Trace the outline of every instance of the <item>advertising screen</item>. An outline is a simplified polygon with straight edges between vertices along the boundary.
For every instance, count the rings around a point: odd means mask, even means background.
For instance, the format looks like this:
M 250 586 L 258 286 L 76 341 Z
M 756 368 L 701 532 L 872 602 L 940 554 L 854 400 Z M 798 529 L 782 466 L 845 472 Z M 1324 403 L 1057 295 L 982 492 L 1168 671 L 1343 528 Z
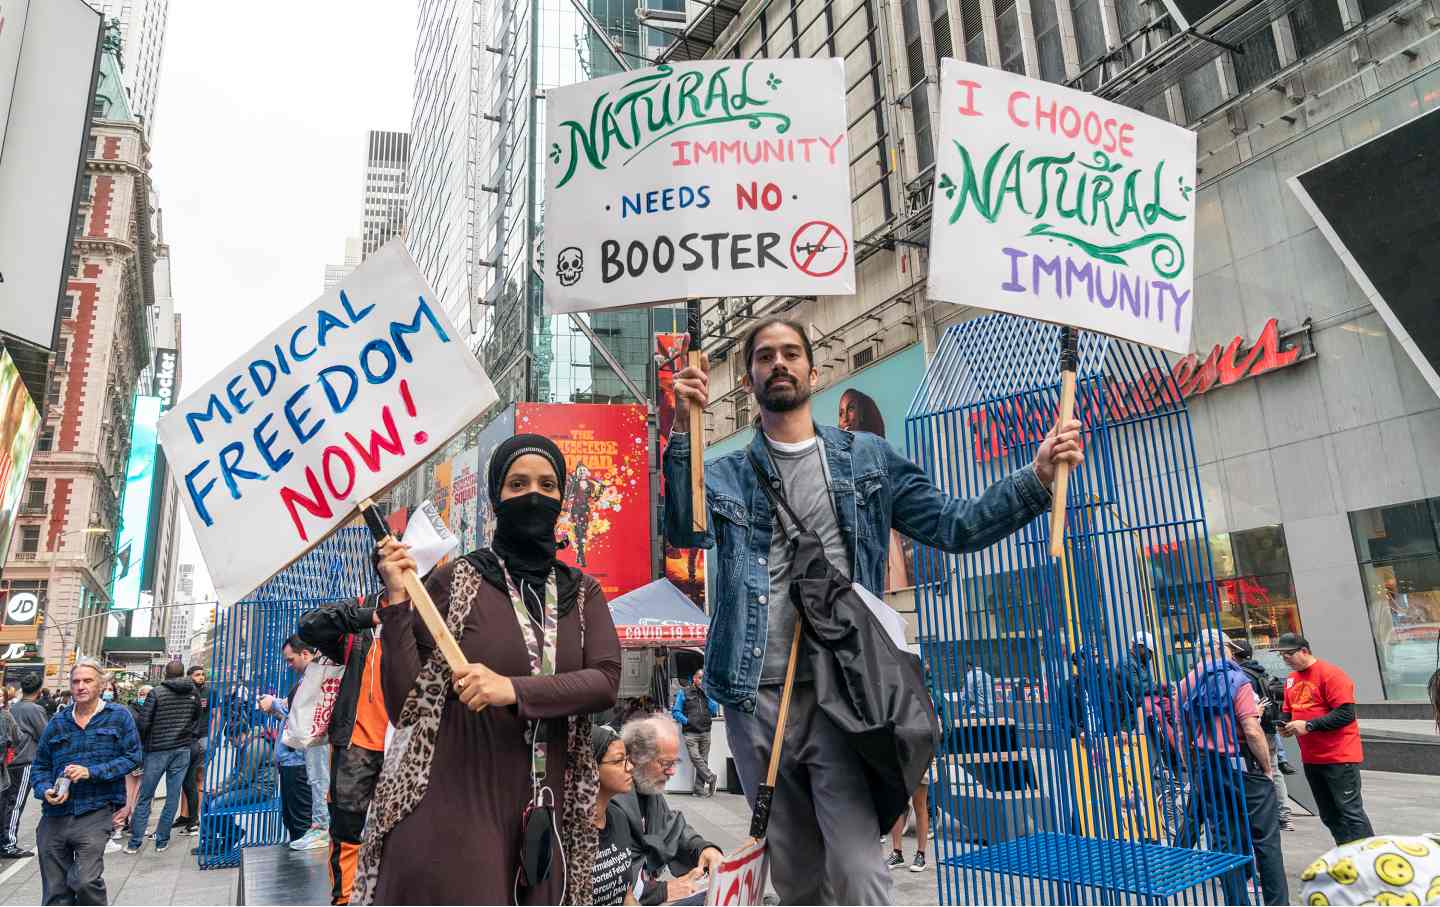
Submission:
M 638 405 L 520 403 L 516 410 L 516 433 L 537 433 L 553 439 L 565 454 L 568 482 L 558 528 L 569 543 L 559 554 L 561 560 L 579 567 L 598 581 L 610 599 L 651 582 L 651 560 L 646 408 Z
M 119 557 L 116 566 L 112 610 L 134 610 L 139 604 L 143 572 L 141 565 L 149 527 L 149 513 L 154 485 L 157 445 L 157 426 L 163 401 L 158 397 L 138 394 L 135 400 L 131 448 L 122 507 L 122 516 L 116 551 L 118 555 L 128 549 L 130 558 Z
M 507 408 L 478 433 L 476 441 L 477 487 L 474 519 L 475 523 L 473 542 L 468 549 L 464 547 L 462 538 L 462 549 L 467 551 L 488 545 L 494 530 L 493 515 L 490 505 L 488 491 L 488 475 L 491 456 L 498 445 L 515 434 L 516 411 L 513 406 Z
M 13 361 L 6 350 L 0 347 L 0 415 L 0 473 L 0 564 L 5 561 L 14 527 L 14 518 L 21 501 L 31 456 L 35 445 L 39 422 L 39 413 L 28 392 Z

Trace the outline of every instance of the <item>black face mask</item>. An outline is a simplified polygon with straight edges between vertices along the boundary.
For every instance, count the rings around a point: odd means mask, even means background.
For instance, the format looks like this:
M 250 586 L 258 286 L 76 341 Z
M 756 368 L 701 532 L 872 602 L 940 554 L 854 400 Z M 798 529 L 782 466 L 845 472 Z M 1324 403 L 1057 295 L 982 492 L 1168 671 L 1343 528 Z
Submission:
M 561 510 L 561 501 L 538 492 L 531 492 L 500 501 L 495 508 L 496 526 L 492 547 L 512 572 L 527 573 L 547 572 L 554 559 L 556 548 L 555 529 Z

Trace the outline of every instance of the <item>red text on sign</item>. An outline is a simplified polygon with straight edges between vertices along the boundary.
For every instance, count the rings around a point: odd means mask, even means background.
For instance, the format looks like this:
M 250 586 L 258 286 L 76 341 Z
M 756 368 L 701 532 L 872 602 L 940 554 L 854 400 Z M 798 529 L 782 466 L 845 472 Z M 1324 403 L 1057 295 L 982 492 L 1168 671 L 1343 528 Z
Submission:
M 1134 127 L 1132 123 L 1123 123 L 1115 117 L 1101 115 L 1093 111 L 1083 111 L 1071 105 L 1034 95 L 1018 89 L 1010 94 L 1007 105 L 1007 111 L 1012 122 L 1023 128 L 1031 128 L 1072 139 L 1079 139 L 1104 151 L 1131 157 Z

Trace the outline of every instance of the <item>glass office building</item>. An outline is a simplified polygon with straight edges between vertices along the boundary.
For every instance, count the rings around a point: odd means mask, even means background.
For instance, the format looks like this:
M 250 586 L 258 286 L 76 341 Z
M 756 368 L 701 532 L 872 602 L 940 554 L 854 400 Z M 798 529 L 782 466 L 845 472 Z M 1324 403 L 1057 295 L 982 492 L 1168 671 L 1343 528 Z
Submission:
M 589 0 L 584 13 L 568 0 L 534 0 L 482 6 L 470 0 L 423 0 L 419 2 L 412 129 L 409 248 L 449 312 L 487 368 L 504 402 L 636 402 L 595 344 L 600 342 L 640 388 L 646 389 L 654 331 L 671 329 L 684 318 L 668 307 L 584 316 L 589 336 L 570 319 L 545 317 L 539 265 L 544 255 L 543 89 L 618 73 L 628 66 L 648 65 L 646 46 L 662 41 L 636 21 L 633 2 Z

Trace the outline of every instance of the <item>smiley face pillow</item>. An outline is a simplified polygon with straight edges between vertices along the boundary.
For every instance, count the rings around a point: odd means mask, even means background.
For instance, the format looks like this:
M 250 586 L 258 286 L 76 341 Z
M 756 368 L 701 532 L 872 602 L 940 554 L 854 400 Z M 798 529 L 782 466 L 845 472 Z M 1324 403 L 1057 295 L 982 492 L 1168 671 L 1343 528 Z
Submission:
M 1301 876 L 1303 884 L 1301 903 L 1307 905 L 1411 905 L 1440 904 L 1440 835 L 1431 834 L 1420 836 L 1375 836 L 1332 849 L 1305 869 Z

